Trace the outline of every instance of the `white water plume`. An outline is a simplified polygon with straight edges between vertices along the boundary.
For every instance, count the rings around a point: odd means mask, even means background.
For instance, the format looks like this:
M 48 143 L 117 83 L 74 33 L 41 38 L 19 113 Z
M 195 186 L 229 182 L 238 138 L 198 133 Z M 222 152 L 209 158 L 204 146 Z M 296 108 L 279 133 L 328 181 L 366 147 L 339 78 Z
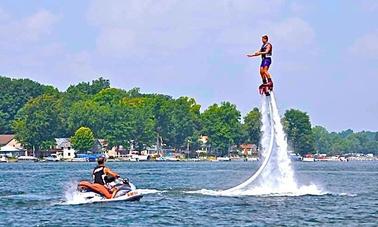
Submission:
M 288 153 L 286 137 L 283 129 L 274 94 L 272 91 L 270 97 L 262 96 L 262 104 L 261 108 L 262 122 L 262 135 L 261 144 L 262 150 L 261 154 L 263 161 L 261 165 L 255 173 L 248 179 L 239 185 L 227 190 L 219 191 L 214 191 L 205 189 L 194 192 L 203 194 L 229 196 L 251 195 L 274 196 L 296 196 L 309 194 L 316 195 L 327 194 L 321 191 L 315 184 L 305 185 L 299 185 L 296 179 L 293 167 Z
M 262 98 L 262 106 L 261 110 L 262 116 L 262 124 L 263 122 L 262 130 L 263 134 L 262 141 L 262 155 L 263 161 L 261 165 L 257 171 L 248 179 L 246 181 L 239 185 L 224 191 L 224 193 L 233 193 L 238 192 L 247 188 L 258 178 L 263 174 L 265 169 L 269 162 L 273 149 L 274 141 L 274 137 L 273 122 L 271 117 L 269 113 L 271 108 L 270 102 L 266 102 L 266 98 Z
M 273 122 L 274 134 L 274 142 L 273 151 L 270 157 L 267 165 L 257 180 L 247 187 L 245 189 L 243 193 L 260 194 L 283 194 L 287 195 L 318 194 L 322 194 L 316 185 L 312 184 L 305 186 L 299 186 L 295 176 L 294 170 L 288 152 L 288 148 L 286 138 L 281 121 L 281 118 L 279 114 L 274 94 L 272 91 L 270 98 L 266 96 L 266 99 L 270 99 L 270 117 Z M 262 144 L 264 144 L 264 139 L 263 137 Z

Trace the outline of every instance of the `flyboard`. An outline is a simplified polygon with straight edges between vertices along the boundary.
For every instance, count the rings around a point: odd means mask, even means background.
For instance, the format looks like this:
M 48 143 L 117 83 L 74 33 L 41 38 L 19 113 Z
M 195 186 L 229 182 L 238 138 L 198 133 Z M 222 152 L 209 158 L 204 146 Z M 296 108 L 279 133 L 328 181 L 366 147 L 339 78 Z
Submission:
M 264 158 L 263 162 L 259 168 L 251 177 L 241 184 L 231 188 L 223 191 L 224 192 L 234 192 L 242 189 L 249 185 L 258 178 L 263 171 L 266 167 L 272 154 L 274 143 L 274 126 L 272 105 L 271 100 L 272 96 L 269 94 L 264 97 L 266 100 L 268 104 L 268 108 L 269 112 L 268 117 L 269 115 L 270 129 L 270 137 L 268 149 L 266 156 Z M 273 95 L 273 90 L 269 92 Z

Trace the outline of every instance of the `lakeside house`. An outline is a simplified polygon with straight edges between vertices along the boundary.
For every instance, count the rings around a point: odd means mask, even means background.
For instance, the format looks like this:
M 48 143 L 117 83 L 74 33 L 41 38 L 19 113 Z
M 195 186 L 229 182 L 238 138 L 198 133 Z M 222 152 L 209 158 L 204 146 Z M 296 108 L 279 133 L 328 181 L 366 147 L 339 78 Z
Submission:
M 114 146 L 113 148 L 112 146 L 112 149 L 106 151 L 107 156 L 110 158 L 118 158 L 127 156 L 129 153 L 129 151 L 122 146 L 117 146 L 119 147 Z M 107 144 L 106 146 L 108 146 Z
M 197 157 L 201 159 L 206 159 L 209 152 L 209 144 L 208 146 L 209 137 L 205 135 L 201 135 L 198 140 L 198 141 L 200 145 L 200 149 L 196 150 Z
M 58 155 L 60 155 L 63 159 L 67 160 L 71 160 L 77 156 L 78 152 L 74 149 L 73 148 L 69 138 L 55 138 L 55 146 L 52 150 Z M 85 153 L 90 154 L 101 154 L 105 153 L 108 143 L 106 140 L 102 139 L 95 139 L 93 147 L 87 152 Z
M 242 151 L 243 156 L 246 157 L 258 157 L 258 152 L 257 145 L 253 144 L 242 144 L 241 143 L 240 148 Z
M 95 154 L 102 153 L 106 153 L 106 152 L 108 148 L 108 144 L 107 140 L 103 139 L 95 139 L 94 144 L 91 150 L 90 151 L 90 152 Z
M 71 160 L 76 157 L 75 156 L 76 151 L 73 149 L 69 138 L 55 138 L 55 145 L 54 150 L 56 150 L 56 154 L 57 154 L 61 155 L 63 159 L 67 160 Z
M 0 154 L 9 157 L 17 157 L 25 155 L 27 155 L 26 153 L 26 149 L 24 149 L 22 145 L 15 139 L 15 135 L 11 134 L 2 134 L 4 135 L 0 135 Z

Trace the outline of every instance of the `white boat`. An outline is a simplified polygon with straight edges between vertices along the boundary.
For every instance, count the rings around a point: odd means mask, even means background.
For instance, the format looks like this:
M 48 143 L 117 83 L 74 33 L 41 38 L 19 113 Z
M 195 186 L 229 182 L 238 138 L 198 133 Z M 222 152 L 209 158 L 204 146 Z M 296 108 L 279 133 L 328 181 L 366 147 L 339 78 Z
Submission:
M 165 161 L 167 160 L 163 157 L 160 157 L 156 158 L 156 161 Z
M 292 153 L 288 154 L 290 155 L 290 159 L 293 161 L 302 161 L 302 157 L 298 154 Z
M 315 158 L 313 157 L 303 157 L 302 161 L 305 162 L 315 162 Z
M 197 162 L 202 161 L 198 158 L 189 158 L 191 159 L 187 159 L 187 161 L 192 162 Z
M 139 159 L 135 157 L 130 157 L 126 160 L 128 161 L 133 162 L 139 162 Z
M 313 154 L 307 154 L 303 156 L 302 159 L 303 162 L 315 162 L 316 160 Z
M 127 161 L 134 162 L 139 162 L 139 155 L 135 154 L 129 154 L 125 160 Z
M 217 159 L 215 160 L 220 161 L 231 161 L 231 158 L 229 157 L 217 157 Z
M 149 156 L 147 155 L 138 155 L 137 157 L 139 161 L 148 161 L 149 160 Z
M 30 156 L 20 156 L 17 158 L 18 162 L 38 162 L 38 159 L 36 157 Z
M 44 159 L 46 160 L 44 161 L 51 162 L 56 162 L 61 161 L 61 158 L 56 154 L 52 154 Z
M 8 158 L 4 155 L 1 155 L 0 158 L 0 163 L 7 163 L 8 162 Z
M 149 160 L 149 156 L 147 155 L 130 154 L 129 154 L 126 154 L 128 155 L 118 158 L 122 161 L 136 162 L 143 161 L 147 161 Z
M 178 161 L 180 160 L 176 157 L 172 156 L 165 157 L 165 160 L 168 161 Z
M 73 162 L 88 162 L 88 159 L 86 158 L 80 158 L 76 157 L 71 160 Z
M 335 162 L 346 161 L 348 160 L 344 157 L 335 156 L 332 156 L 328 157 L 323 157 L 316 159 L 316 161 L 329 162 Z

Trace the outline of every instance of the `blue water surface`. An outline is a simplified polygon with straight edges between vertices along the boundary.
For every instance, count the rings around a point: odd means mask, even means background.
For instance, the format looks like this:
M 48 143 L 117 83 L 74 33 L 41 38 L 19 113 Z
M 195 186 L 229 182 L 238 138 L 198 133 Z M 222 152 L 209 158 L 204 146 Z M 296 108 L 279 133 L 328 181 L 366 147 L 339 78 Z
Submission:
M 297 178 L 300 183 L 314 182 L 328 193 L 321 195 L 285 196 L 251 196 L 229 197 L 186 193 L 202 189 L 221 190 L 237 185 L 249 177 L 258 166 L 259 162 L 158 162 L 118 163 L 114 162 L 106 164 L 122 176 L 128 176 L 139 189 L 155 189 L 159 192 L 145 195 L 140 202 L 126 202 L 122 201 L 71 205 L 66 203 L 65 194 L 74 188 L 76 183 L 82 179 L 90 179 L 94 163 L 0 163 L 0 226 L 160 226 L 164 225 L 179 226 L 264 226 L 268 225 L 293 226 L 313 225 L 318 226 L 378 226 L 378 162 L 294 163 Z

